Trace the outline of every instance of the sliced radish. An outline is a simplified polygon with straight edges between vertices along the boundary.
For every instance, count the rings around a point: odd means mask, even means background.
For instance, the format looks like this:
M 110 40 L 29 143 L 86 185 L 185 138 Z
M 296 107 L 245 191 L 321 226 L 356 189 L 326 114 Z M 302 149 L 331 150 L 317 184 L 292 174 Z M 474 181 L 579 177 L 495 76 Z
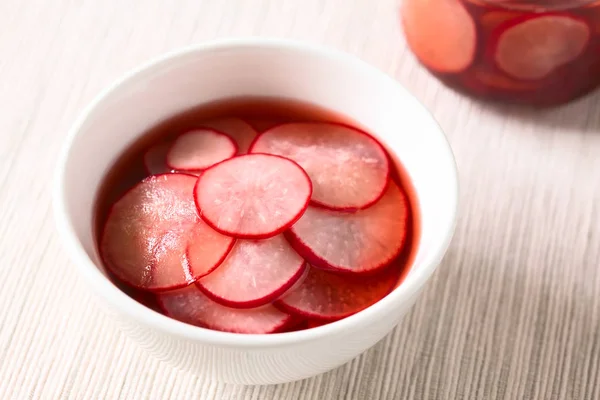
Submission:
M 590 39 L 590 28 L 584 20 L 568 15 L 549 14 L 543 15 L 528 14 L 522 18 L 514 19 L 500 26 L 495 32 L 494 43 L 492 47 L 495 61 L 498 68 L 511 77 L 526 80 L 535 80 L 543 78 L 551 73 L 559 67 L 573 61 L 582 54 L 587 47 Z
M 172 171 L 166 163 L 166 159 L 167 153 L 171 145 L 171 142 L 162 142 L 157 144 L 150 147 L 144 154 L 143 158 L 144 166 L 146 171 L 149 175 L 153 175 L 166 173 Z
M 281 234 L 271 238 L 259 241 L 249 240 L 238 240 L 224 262 L 215 270 L 197 282 L 202 291 L 215 301 L 227 306 L 239 308 L 251 308 L 266 304 L 277 298 L 292 286 L 303 274 L 305 270 L 305 262 L 292 248 Z
M 166 161 L 168 166 L 176 170 L 185 171 L 196 171 L 203 170 L 217 163 L 232 157 L 237 153 L 237 146 L 233 139 L 222 133 L 213 130 L 205 129 L 195 129 L 178 136 L 167 153 Z
M 404 0 L 401 11 L 405 35 L 408 44 L 415 55 L 425 66 L 435 71 L 445 73 L 454 73 L 464 71 L 474 60 L 476 48 L 476 27 L 471 17 L 460 0 Z
M 203 127 L 215 130 L 224 133 L 232 138 L 236 142 L 238 149 L 238 154 L 246 154 L 251 144 L 257 135 L 257 131 L 248 123 L 240 118 L 232 117 L 222 118 L 203 121 L 200 125 Z
M 260 308 L 250 309 L 234 309 L 219 304 L 211 300 L 196 287 L 193 285 L 186 288 L 158 294 L 158 301 L 165 314 L 180 321 L 198 326 L 226 332 L 256 334 L 277 332 L 285 328 L 293 319 L 290 315 L 277 309 L 271 305 L 267 305 Z
M 200 220 L 195 224 L 193 228 L 189 233 L 187 242 L 186 255 L 188 261 L 194 278 L 200 278 L 208 274 L 220 265 L 227 256 L 232 248 L 235 242 L 233 238 L 217 232 L 208 225 L 204 221 Z
M 130 190 L 112 206 L 102 235 L 101 252 L 107 267 L 122 281 L 137 288 L 154 291 L 165 290 L 185 286 L 195 281 L 190 271 L 185 252 L 187 244 L 187 234 L 199 221 L 192 194 L 197 178 L 190 175 L 173 173 L 173 174 L 154 175 L 146 178 Z M 222 251 L 228 251 L 224 245 Z
M 307 264 L 305 263 L 306 265 L 304 266 L 302 274 L 296 279 L 294 283 L 285 290 L 278 294 L 277 298 L 281 298 L 285 296 L 293 291 L 303 283 L 303 282 L 306 278 L 308 274 L 309 269 Z M 285 234 L 284 237 L 285 239 Z
M 387 154 L 381 145 L 373 138 L 365 133 L 343 125 L 327 123 L 288 123 L 276 127 L 261 134 L 251 148 L 251 153 L 266 153 L 279 155 L 296 161 L 309 175 L 313 184 L 312 202 L 328 208 L 350 211 L 368 207 L 382 196 L 388 181 L 390 168 Z
M 379 275 L 360 279 L 346 277 L 311 267 L 307 277 L 302 284 L 296 290 L 277 301 L 277 306 L 286 311 L 305 317 L 328 321 L 343 318 L 365 309 L 387 295 L 394 287 L 398 279 L 400 269 L 394 266 Z
M 311 181 L 302 168 L 292 161 L 278 156 L 262 154 L 250 154 L 229 159 L 204 171 L 198 180 L 194 191 L 196 204 L 203 219 L 218 232 L 240 238 L 265 238 L 273 236 L 285 230 L 299 218 L 307 207 L 312 191 Z
M 337 212 L 315 207 L 309 207 L 299 221 L 291 227 L 286 236 L 296 251 L 310 263 L 320 268 L 352 273 L 370 273 L 387 266 L 401 251 L 406 238 L 408 211 L 408 202 L 404 194 L 394 182 L 390 181 L 384 196 L 370 208 L 353 213 Z

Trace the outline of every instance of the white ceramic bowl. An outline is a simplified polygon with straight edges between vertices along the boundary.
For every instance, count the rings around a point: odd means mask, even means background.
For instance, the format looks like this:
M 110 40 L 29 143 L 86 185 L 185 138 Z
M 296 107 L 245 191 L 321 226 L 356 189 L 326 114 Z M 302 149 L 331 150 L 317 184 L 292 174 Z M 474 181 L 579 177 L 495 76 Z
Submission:
M 105 310 L 118 320 L 124 331 L 149 352 L 179 368 L 221 381 L 248 384 L 270 384 L 302 379 L 324 372 L 347 362 L 378 342 L 400 321 L 438 265 L 447 249 L 454 229 L 457 209 L 457 172 L 451 149 L 442 131 L 428 111 L 398 83 L 376 69 L 353 57 L 339 51 L 283 40 L 249 39 L 222 41 L 188 48 L 168 54 L 137 69 L 102 92 L 82 114 L 71 129 L 58 166 L 54 194 L 55 217 L 60 235 L 70 256 Z M 220 99 L 246 95 L 277 96 L 309 102 L 351 117 L 372 133 L 401 160 L 413 183 L 418 199 L 421 217 L 421 235 L 414 265 L 404 282 L 385 298 L 364 311 L 335 323 L 308 330 L 270 335 L 243 335 L 213 331 L 181 323 L 146 308 L 123 293 L 107 279 L 95 246 L 92 223 L 94 201 L 102 178 L 116 158 L 144 131 L 165 118 L 196 105 Z

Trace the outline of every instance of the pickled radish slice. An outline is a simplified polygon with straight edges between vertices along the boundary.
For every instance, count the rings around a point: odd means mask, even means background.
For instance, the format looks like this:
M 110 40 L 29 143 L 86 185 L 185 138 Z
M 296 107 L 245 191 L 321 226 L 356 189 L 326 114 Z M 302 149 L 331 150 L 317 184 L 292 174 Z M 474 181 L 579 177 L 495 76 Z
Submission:
M 272 237 L 283 231 L 300 218 L 307 206 L 312 192 L 311 181 L 302 168 L 292 161 L 278 156 L 263 154 L 248 154 L 227 160 L 208 169 L 199 177 L 194 191 L 196 204 L 202 218 L 212 227 L 220 233 L 240 238 L 252 239 Z
M 166 159 L 167 153 L 171 145 L 171 142 L 161 142 L 150 147 L 144 154 L 143 158 L 144 166 L 146 171 L 149 175 L 153 175 L 166 173 L 171 171 L 171 169 L 166 163 Z
M 237 144 L 228 136 L 224 134 L 213 130 L 203 129 L 194 129 L 183 134 L 177 137 L 173 143 L 167 154 L 166 161 L 167 165 L 175 170 L 184 171 L 198 171 L 203 170 L 215 164 L 232 157 L 237 153 Z
M 314 207 L 309 207 L 301 218 L 291 227 L 286 236 L 296 251 L 315 267 L 350 273 L 364 273 L 373 272 L 386 266 L 401 252 L 406 236 L 408 213 L 408 203 L 406 197 L 394 182 L 391 180 L 384 195 L 377 203 L 366 209 L 352 213 L 347 213 Z
M 343 125 L 328 123 L 289 123 L 277 126 L 261 134 L 256 140 L 251 149 L 251 153 L 266 153 L 279 155 L 296 161 L 310 177 L 313 185 L 312 202 L 331 209 L 351 211 L 368 207 L 379 199 L 384 193 L 389 177 L 389 162 L 386 152 L 376 140 L 365 133 Z
M 197 282 L 201 290 L 212 299 L 221 304 L 237 308 L 249 308 L 261 306 L 270 302 L 278 297 L 291 287 L 303 274 L 305 270 L 305 261 L 292 248 L 281 234 L 271 238 L 257 241 L 251 240 L 238 240 L 224 262 L 214 271 Z
M 543 78 L 559 67 L 573 61 L 584 52 L 589 42 L 590 36 L 590 30 L 586 22 L 573 16 L 550 14 L 541 16 L 532 14 L 503 24 L 497 29 L 494 50 L 494 58 L 497 66 L 508 75 L 514 78 L 526 80 L 535 80 Z
M 403 26 L 407 42 L 416 57 L 427 67 L 437 72 L 448 73 L 454 73 L 463 71 L 472 63 L 475 56 L 476 44 L 476 27 L 470 15 L 459 0 L 403 0 L 401 9 Z
M 158 302 L 166 315 L 183 322 L 198 326 L 220 331 L 237 333 L 258 334 L 273 333 L 284 329 L 294 319 L 288 314 L 269 304 L 260 308 L 250 309 L 234 309 L 219 304 L 211 300 L 194 285 L 185 288 L 158 294 Z
M 277 301 L 276 305 L 285 311 L 305 317 L 323 320 L 334 320 L 346 317 L 362 310 L 378 301 L 388 294 L 394 288 L 399 276 L 399 268 L 393 268 L 375 276 L 359 279 L 342 276 L 315 268 L 310 267 L 307 277 L 299 287 L 289 294 Z
M 191 273 L 185 256 L 186 240 L 186 232 L 199 221 L 192 194 L 197 177 L 184 174 L 164 174 L 147 177 L 131 189 L 112 206 L 105 225 L 101 242 L 101 252 L 106 265 L 120 280 L 134 287 L 149 290 L 162 290 L 185 286 L 196 280 Z
M 194 278 L 200 278 L 210 273 L 221 264 L 227 256 L 234 245 L 235 241 L 232 237 L 223 235 L 219 233 L 206 224 L 203 220 L 199 220 L 187 235 L 186 248 L 186 256 L 189 263 L 191 272 Z
M 225 118 L 221 118 L 204 121 L 200 124 L 203 127 L 216 130 L 229 136 L 237 143 L 238 150 L 237 154 L 246 154 L 251 144 L 257 135 L 257 131 L 247 122 L 239 118 L 233 117 L 227 117 Z

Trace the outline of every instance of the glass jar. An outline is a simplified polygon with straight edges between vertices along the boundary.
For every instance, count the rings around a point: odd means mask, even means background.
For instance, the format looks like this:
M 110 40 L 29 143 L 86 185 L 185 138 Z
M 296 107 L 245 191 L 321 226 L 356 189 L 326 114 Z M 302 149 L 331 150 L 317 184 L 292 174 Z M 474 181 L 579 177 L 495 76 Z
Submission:
M 511 0 L 403 0 L 401 11 L 402 24 L 409 47 L 421 63 L 432 73 L 447 85 L 473 95 L 488 99 L 523 103 L 542 106 L 561 104 L 588 93 L 600 84 L 600 1 L 576 0 L 515 1 Z

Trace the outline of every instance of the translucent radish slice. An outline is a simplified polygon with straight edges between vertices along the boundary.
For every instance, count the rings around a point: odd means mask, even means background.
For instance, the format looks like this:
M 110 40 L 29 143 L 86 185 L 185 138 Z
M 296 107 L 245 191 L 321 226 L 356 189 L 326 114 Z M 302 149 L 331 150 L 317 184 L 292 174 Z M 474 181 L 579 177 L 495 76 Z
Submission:
M 186 255 L 192 274 L 196 278 L 200 278 L 208 274 L 220 265 L 230 252 L 233 246 L 235 241 L 232 237 L 220 234 L 204 222 L 200 219 L 189 233 L 187 242 Z
M 237 146 L 233 139 L 222 133 L 213 130 L 205 129 L 196 129 L 178 136 L 167 153 L 166 161 L 168 166 L 176 170 L 185 171 L 196 171 L 203 170 L 217 163 L 232 157 L 237 153 Z
M 238 308 L 248 308 L 257 307 L 269 303 L 278 297 L 295 284 L 298 279 L 303 276 L 306 267 L 305 262 L 292 248 L 282 235 L 278 235 L 269 239 L 257 241 L 249 240 L 238 240 L 224 262 L 214 271 L 197 282 L 201 290 L 212 299 L 223 305 Z
M 261 134 L 251 148 L 251 153 L 266 153 L 279 155 L 296 161 L 309 175 L 313 184 L 312 202 L 331 209 L 351 211 L 368 207 L 375 202 L 383 195 L 389 176 L 389 162 L 385 149 L 373 138 L 365 133 L 343 125 L 326 123 L 288 123 L 276 127 Z
M 250 154 L 229 159 L 204 171 L 198 180 L 194 191 L 196 204 L 203 219 L 218 232 L 239 238 L 254 239 L 271 237 L 285 230 L 299 218 L 307 207 L 312 191 L 312 186 L 309 178 L 304 171 L 294 162 L 278 156 L 262 154 Z
M 286 236 L 295 250 L 314 266 L 325 269 L 351 273 L 370 273 L 387 266 L 401 251 L 406 238 L 408 211 L 408 203 L 406 197 L 394 182 L 390 181 L 384 196 L 370 208 L 352 213 L 337 212 L 310 206 L 299 221 L 291 227 Z
M 380 300 L 392 290 L 398 279 L 400 269 L 393 267 L 381 274 L 367 278 L 353 279 L 311 267 L 307 277 L 302 284 L 293 292 L 278 300 L 276 305 L 285 311 L 305 317 L 328 321 L 340 319 L 356 313 L 366 308 Z
M 247 122 L 239 118 L 231 117 L 227 118 L 222 118 L 205 121 L 201 123 L 202 127 L 216 130 L 229 136 L 236 142 L 238 149 L 238 154 L 246 154 L 251 144 L 257 135 L 257 131 Z
M 158 299 L 160 305 L 166 315 L 186 323 L 215 330 L 235 333 L 258 334 L 274 333 L 283 330 L 293 319 L 290 315 L 270 305 L 259 308 L 249 309 L 234 309 L 219 304 L 211 300 L 196 287 L 193 285 L 186 288 L 159 294 Z
M 404 0 L 401 11 L 405 35 L 408 44 L 415 55 L 425 66 L 435 71 L 445 73 L 452 73 L 461 72 L 471 65 L 475 57 L 476 43 L 476 27 L 471 17 L 460 0 Z
M 590 29 L 585 21 L 572 16 L 552 14 L 542 15 L 529 14 L 521 18 L 512 20 L 498 27 L 495 34 L 495 46 L 492 47 L 495 61 L 498 68 L 511 77 L 526 80 L 535 80 L 544 78 L 559 67 L 573 61 L 582 54 L 587 47 L 590 39 Z
M 171 142 L 161 142 L 150 147 L 144 154 L 143 158 L 144 166 L 146 171 L 149 175 L 153 175 L 167 173 L 171 171 L 171 169 L 166 163 L 166 159 L 167 153 L 171 145 Z
M 102 235 L 101 252 L 107 268 L 123 282 L 140 289 L 155 291 L 166 290 L 185 286 L 196 281 L 190 269 L 186 254 L 186 249 L 190 233 L 200 222 L 193 200 L 193 188 L 197 178 L 190 175 L 173 173 L 173 174 L 154 175 L 145 179 L 129 191 L 112 206 Z M 220 251 L 224 257 L 229 248 L 226 244 L 229 238 L 220 239 L 221 246 L 213 244 L 212 249 L 216 252 Z M 218 240 L 208 234 L 205 240 Z

